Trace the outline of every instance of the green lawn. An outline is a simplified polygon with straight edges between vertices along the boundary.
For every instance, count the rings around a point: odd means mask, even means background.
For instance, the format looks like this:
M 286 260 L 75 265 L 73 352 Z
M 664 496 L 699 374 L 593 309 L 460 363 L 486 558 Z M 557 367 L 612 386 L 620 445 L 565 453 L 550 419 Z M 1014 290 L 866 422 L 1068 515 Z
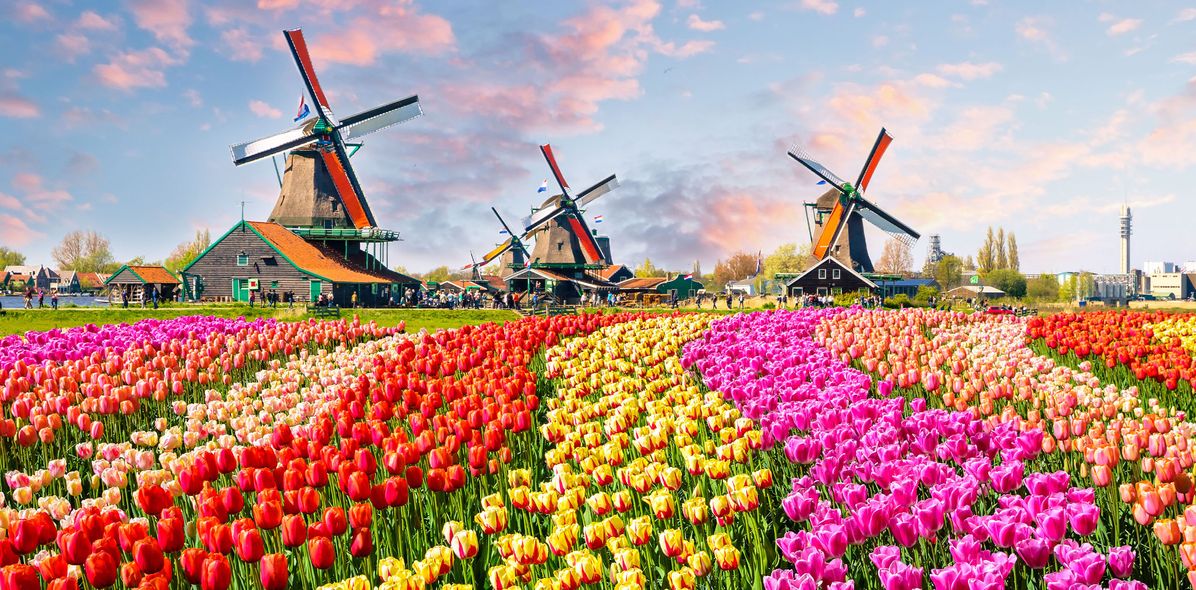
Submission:
M 55 328 L 66 328 L 89 324 L 131 323 L 146 318 L 174 318 L 186 315 L 206 315 L 229 318 L 236 317 L 258 318 L 273 317 L 283 321 L 294 321 L 308 318 L 303 308 L 289 309 L 282 307 L 276 309 L 250 308 L 244 305 L 216 304 L 176 305 L 157 309 L 62 308 L 56 311 L 47 309 L 21 310 L 6 309 L 0 317 L 0 335 L 21 334 L 30 331 L 43 331 Z M 425 329 L 431 331 L 489 322 L 505 322 L 519 317 L 513 312 L 498 310 L 384 309 L 360 309 L 355 312 L 365 321 L 373 320 L 384 326 L 393 326 L 404 320 L 410 333 Z M 350 310 L 342 310 L 342 317 L 352 317 Z

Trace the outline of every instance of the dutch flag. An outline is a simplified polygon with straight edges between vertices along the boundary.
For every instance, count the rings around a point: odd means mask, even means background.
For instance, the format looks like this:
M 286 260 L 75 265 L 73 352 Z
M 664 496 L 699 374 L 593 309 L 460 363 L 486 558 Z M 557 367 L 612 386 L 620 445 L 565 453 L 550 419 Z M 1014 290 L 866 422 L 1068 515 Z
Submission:
M 827 184 L 826 180 L 820 180 L 815 184 L 818 185 L 823 185 Z
M 604 219 L 602 215 L 598 215 L 594 217 L 594 223 L 602 223 Z
M 310 109 L 305 100 L 306 96 L 303 94 L 301 94 L 301 98 L 297 112 L 297 116 L 293 120 L 293 122 L 298 122 L 304 119 L 310 115 Z
M 537 190 L 537 193 L 541 193 L 546 192 L 548 188 L 548 183 L 546 178 L 545 180 L 543 180 L 541 184 Z
M 499 229 L 499 233 L 503 235 L 505 235 L 509 234 L 508 230 L 504 229 L 500 230 Z
M 693 280 L 694 275 L 692 274 L 694 273 L 689 273 L 691 274 L 687 274 L 682 277 L 686 280 Z

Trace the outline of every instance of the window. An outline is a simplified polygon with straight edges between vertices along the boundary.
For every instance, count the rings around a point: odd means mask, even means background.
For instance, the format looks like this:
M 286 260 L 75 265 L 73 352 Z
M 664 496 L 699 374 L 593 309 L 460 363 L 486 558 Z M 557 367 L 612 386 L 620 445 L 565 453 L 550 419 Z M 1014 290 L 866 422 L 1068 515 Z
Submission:
M 825 287 L 818 287 L 817 290 L 817 295 L 821 296 L 825 296 L 827 293 L 827 288 Z
M 331 209 L 334 213 L 338 210 L 339 202 L 338 200 L 334 199 L 331 203 Z
M 246 253 L 242 252 L 237 257 L 237 266 L 249 266 L 249 257 Z
M 324 220 L 323 221 L 324 229 L 332 229 L 333 227 L 333 221 L 330 219 L 326 219 Z
M 841 295 L 843 291 L 842 288 L 832 288 L 831 290 L 831 294 L 834 295 Z
M 796 297 L 800 297 L 804 296 L 804 288 L 802 287 L 794 287 L 792 290 L 792 295 Z
M 272 256 L 266 256 L 262 258 L 263 263 L 267 266 L 277 266 L 277 261 L 276 257 Z
M 826 269 L 825 268 L 821 268 L 818 272 L 818 278 L 821 280 L 825 280 L 827 277 Z
M 841 270 L 837 268 L 832 270 L 833 271 L 832 275 L 834 280 L 839 280 L 841 277 Z

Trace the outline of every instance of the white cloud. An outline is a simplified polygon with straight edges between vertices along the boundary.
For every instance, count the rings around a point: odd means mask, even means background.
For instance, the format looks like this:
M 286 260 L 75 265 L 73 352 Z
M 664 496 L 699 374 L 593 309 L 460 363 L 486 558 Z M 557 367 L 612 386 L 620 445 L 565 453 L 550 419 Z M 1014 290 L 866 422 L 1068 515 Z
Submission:
M 916 76 L 915 75 L 914 82 L 920 85 L 932 88 L 942 88 L 954 86 L 958 86 L 958 84 L 952 82 L 935 74 L 929 73 L 924 73 Z
M 867 13 L 866 9 L 862 7 L 858 7 L 853 10 L 853 17 L 859 18 L 865 16 Z
M 1183 22 L 1187 21 L 1196 20 L 1196 8 L 1186 8 L 1181 10 L 1178 14 L 1175 19 L 1176 22 Z
M 1102 22 L 1113 23 L 1107 28 L 1106 33 L 1110 36 L 1118 36 L 1133 31 L 1140 27 L 1143 21 L 1140 19 L 1129 18 L 1119 19 L 1108 13 L 1103 13 L 1097 18 Z
M 262 101 L 254 99 L 249 102 L 249 110 L 259 117 L 275 119 L 282 117 L 282 112 L 279 110 Z
M 1194 52 L 1189 52 L 1175 56 L 1170 61 L 1174 63 L 1182 63 L 1196 65 L 1196 51 L 1192 51 Z

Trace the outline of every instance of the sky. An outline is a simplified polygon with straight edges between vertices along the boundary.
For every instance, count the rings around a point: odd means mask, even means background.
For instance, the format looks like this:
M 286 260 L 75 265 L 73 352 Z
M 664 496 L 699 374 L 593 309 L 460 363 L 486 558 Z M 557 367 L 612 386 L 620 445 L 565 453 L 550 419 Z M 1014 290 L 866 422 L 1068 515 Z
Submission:
M 517 220 L 542 200 L 535 191 L 550 174 L 536 146 L 551 142 L 569 184 L 579 190 L 615 172 L 623 186 L 589 206 L 588 217 L 602 215 L 616 262 L 689 270 L 697 259 L 706 273 L 733 251 L 767 252 L 784 243 L 810 241 L 803 205 L 824 188 L 784 152 L 799 144 L 842 177 L 854 179 L 882 125 L 895 137 L 870 184 L 867 197 L 923 234 L 912 253 L 920 265 L 930 234 L 941 234 L 945 251 L 974 254 L 988 226 L 1001 226 L 1018 237 L 1023 272 L 1117 271 L 1119 208 L 1128 201 L 1134 213 L 1133 263 L 1195 260 L 1196 178 L 1196 6 L 1164 2 L 854 2 L 843 0 L 752 2 L 673 0 L 494 2 L 390 0 L 139 0 L 96 3 L 64 0 L 4 0 L 0 39 L 0 244 L 24 252 L 32 263 L 52 264 L 49 252 L 68 230 L 95 229 L 110 238 L 116 259 L 160 259 L 202 227 L 219 236 L 241 218 L 266 219 L 278 193 L 274 170 L 267 161 L 235 168 L 227 146 L 289 129 L 303 86 L 280 31 L 302 26 L 332 108 L 342 116 L 418 93 L 425 116 L 370 136 L 352 162 L 378 223 L 402 234 L 389 259 L 413 272 L 466 263 L 501 240 L 490 206 Z M 883 233 L 868 236 L 874 259 L 880 253 Z

